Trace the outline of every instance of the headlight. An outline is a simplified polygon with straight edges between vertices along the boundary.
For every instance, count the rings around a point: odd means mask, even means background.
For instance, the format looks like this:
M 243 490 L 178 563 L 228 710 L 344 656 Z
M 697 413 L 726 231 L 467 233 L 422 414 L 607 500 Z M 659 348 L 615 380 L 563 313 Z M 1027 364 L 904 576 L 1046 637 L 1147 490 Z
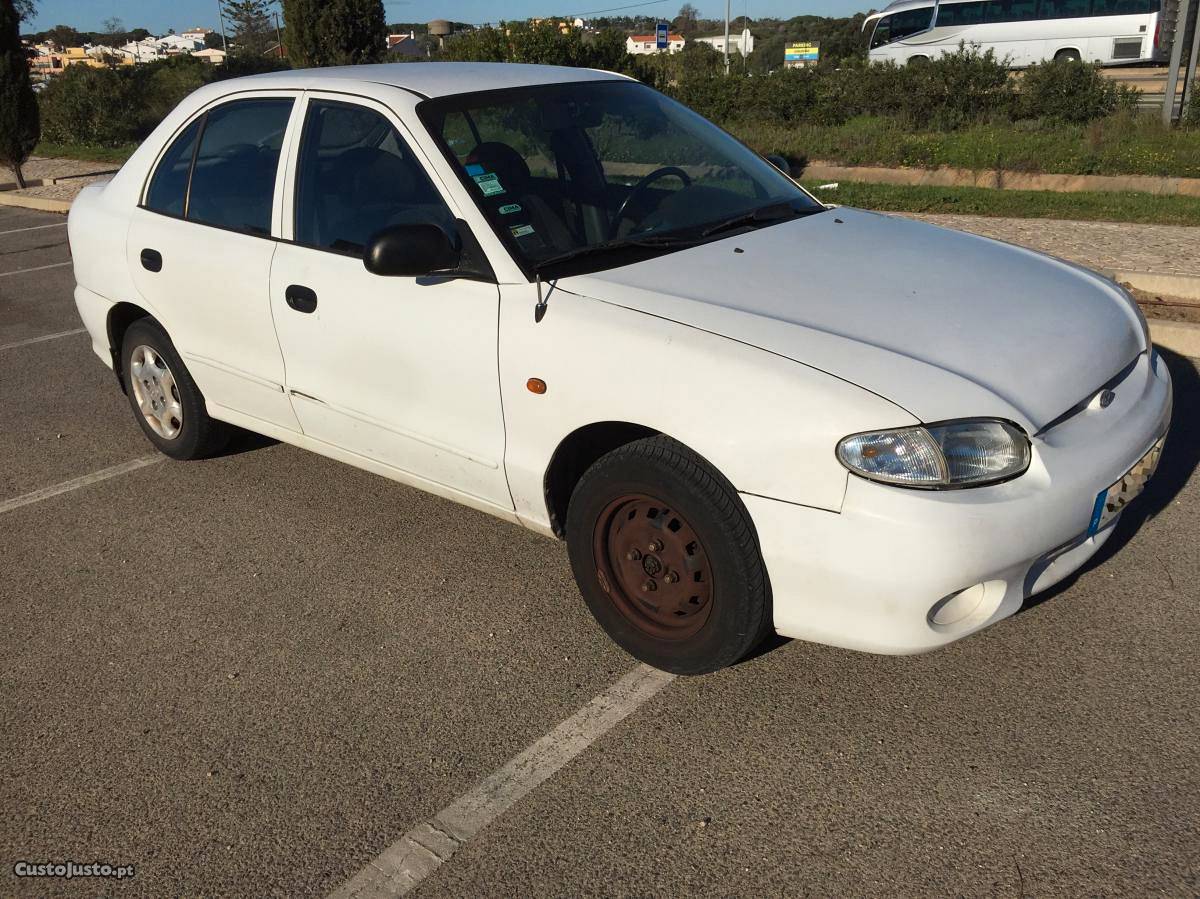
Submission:
M 977 486 L 1015 477 L 1028 469 L 1031 456 L 1030 443 L 1023 431 L 1014 425 L 999 420 L 965 420 L 851 435 L 838 442 L 837 451 L 838 460 L 851 471 L 868 479 L 896 485 L 921 488 L 948 488 Z

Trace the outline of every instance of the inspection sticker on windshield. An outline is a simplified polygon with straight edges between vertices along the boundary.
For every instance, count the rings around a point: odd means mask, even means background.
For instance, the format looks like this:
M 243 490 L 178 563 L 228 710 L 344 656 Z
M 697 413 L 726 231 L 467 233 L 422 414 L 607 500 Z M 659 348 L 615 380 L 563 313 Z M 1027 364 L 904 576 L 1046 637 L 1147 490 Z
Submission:
M 485 170 L 482 165 L 472 163 L 465 166 L 465 171 L 472 176 L 484 174 Z
M 531 225 L 525 224 L 524 225 L 512 226 L 510 230 L 514 237 L 522 237 L 534 233 L 535 229 Z
M 472 175 L 473 179 L 480 189 L 485 197 L 503 193 L 505 192 L 495 173 L 482 173 L 484 174 Z
M 1094 535 L 1113 520 L 1124 508 L 1127 504 L 1143 492 L 1147 482 L 1156 470 L 1166 438 L 1164 434 L 1151 448 L 1121 479 L 1099 494 L 1096 499 L 1088 535 Z
M 499 207 L 499 213 L 504 215 L 520 212 L 523 208 L 518 204 L 509 204 Z

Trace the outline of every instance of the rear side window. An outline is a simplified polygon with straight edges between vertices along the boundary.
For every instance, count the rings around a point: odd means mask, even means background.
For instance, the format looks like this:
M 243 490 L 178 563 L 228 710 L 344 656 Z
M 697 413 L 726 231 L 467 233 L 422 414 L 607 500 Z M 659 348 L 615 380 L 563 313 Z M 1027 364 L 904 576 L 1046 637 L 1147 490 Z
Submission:
M 454 218 L 413 153 L 388 120 L 377 112 L 357 105 L 328 101 L 309 102 L 299 154 L 295 207 L 295 239 L 298 244 L 360 256 L 371 235 L 391 225 L 431 222 L 452 226 Z
M 187 188 L 197 138 L 203 118 L 201 117 L 188 126 L 175 140 L 161 160 L 151 182 L 145 205 L 153 211 L 183 217 Z
M 205 118 L 193 167 L 185 214 L 189 220 L 254 234 L 269 234 L 276 173 L 278 167 L 283 139 L 294 102 L 290 99 L 255 99 L 230 102 L 209 112 Z

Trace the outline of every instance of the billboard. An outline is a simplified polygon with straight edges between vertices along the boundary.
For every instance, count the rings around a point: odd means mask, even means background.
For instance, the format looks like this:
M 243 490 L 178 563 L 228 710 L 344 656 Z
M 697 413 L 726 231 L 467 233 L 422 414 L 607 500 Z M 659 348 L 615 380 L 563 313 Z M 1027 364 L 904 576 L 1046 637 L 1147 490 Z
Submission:
M 784 59 L 784 65 L 788 68 L 815 66 L 819 60 L 819 43 L 800 42 L 802 43 L 792 43 L 785 46 Z
M 668 23 L 658 23 L 656 29 L 656 48 L 660 50 L 668 49 L 669 45 L 669 27 Z

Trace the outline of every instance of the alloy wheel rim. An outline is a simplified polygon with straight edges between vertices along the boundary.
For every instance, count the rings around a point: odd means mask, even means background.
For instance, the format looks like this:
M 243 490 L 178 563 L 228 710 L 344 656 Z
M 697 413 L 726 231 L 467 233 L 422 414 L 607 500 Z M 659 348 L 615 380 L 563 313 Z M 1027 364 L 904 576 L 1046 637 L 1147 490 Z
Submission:
M 184 414 L 179 390 L 173 375 L 162 357 L 152 347 L 140 345 L 133 350 L 130 361 L 131 383 L 136 403 L 147 424 L 156 435 L 167 440 L 175 439 L 182 429 Z
M 596 522 L 593 538 L 593 553 L 599 585 L 625 620 L 647 635 L 663 640 L 683 640 L 696 634 L 706 624 L 713 606 L 714 579 L 709 557 L 699 536 L 682 514 L 661 499 L 641 493 L 622 495 L 608 504 Z

